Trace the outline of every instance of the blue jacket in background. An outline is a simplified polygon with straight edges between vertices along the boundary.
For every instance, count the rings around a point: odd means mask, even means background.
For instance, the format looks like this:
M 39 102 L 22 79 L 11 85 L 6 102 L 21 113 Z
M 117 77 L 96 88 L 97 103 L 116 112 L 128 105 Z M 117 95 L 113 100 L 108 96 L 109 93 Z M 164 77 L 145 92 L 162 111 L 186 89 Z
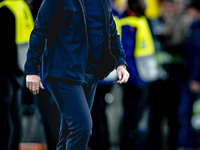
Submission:
M 27 61 L 25 65 L 25 74 L 34 74 L 38 75 L 38 67 L 42 60 L 42 78 L 45 82 L 46 76 L 51 76 L 65 79 L 74 81 L 83 82 L 83 79 L 87 63 L 88 51 L 88 38 L 84 3 L 80 0 L 44 0 L 41 6 L 36 19 L 34 28 L 31 34 L 30 39 L 30 46 L 27 55 Z M 97 72 L 97 76 L 99 80 L 103 79 L 105 77 L 116 67 L 123 64 L 127 65 L 125 60 L 125 56 L 124 51 L 121 44 L 119 35 L 117 35 L 116 25 L 113 19 L 112 12 L 109 0 L 102 1 L 101 0 L 105 17 L 105 26 L 106 40 L 98 67 Z
M 191 34 L 189 38 L 187 39 L 185 52 L 185 56 L 186 68 L 188 69 L 189 73 L 189 80 L 195 80 L 200 81 L 200 19 L 195 21 L 191 24 L 190 30 L 191 28 Z

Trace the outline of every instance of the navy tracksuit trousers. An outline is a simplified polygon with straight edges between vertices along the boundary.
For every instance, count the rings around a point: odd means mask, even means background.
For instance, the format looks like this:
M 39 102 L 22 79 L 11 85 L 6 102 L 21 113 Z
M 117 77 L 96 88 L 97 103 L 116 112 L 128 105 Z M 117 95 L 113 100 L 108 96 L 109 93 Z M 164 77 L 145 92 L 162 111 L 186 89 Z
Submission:
M 61 115 L 61 120 L 59 138 L 59 142 L 57 146 L 57 150 L 86 150 L 87 148 L 88 143 L 90 135 L 91 135 L 92 123 L 91 113 L 90 113 L 93 103 L 97 84 L 97 80 L 95 75 L 89 74 L 85 74 L 85 79 L 84 83 L 79 83 L 69 82 L 59 79 L 54 78 L 52 81 L 52 79 L 48 80 L 47 85 L 48 88 L 56 102 Z

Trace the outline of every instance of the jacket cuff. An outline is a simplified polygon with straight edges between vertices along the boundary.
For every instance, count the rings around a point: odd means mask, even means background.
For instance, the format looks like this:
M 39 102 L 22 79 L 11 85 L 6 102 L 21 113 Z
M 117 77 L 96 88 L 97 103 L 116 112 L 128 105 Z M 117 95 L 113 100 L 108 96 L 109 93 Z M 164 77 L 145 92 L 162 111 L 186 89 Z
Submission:
M 126 62 L 123 58 L 119 58 L 117 64 L 116 68 L 120 66 L 126 65 L 124 66 L 126 66 L 126 70 L 128 70 L 128 66 Z
M 39 72 L 38 67 L 32 68 L 33 67 L 29 68 L 26 68 L 25 66 L 25 71 L 23 72 L 27 75 L 39 75 Z

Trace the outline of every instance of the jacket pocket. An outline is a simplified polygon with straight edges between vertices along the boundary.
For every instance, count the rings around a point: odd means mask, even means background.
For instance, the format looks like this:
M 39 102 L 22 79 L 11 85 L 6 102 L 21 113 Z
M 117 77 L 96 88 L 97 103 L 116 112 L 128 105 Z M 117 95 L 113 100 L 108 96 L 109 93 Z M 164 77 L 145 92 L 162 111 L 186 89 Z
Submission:
M 84 27 L 83 15 L 82 12 L 81 7 L 78 1 L 79 0 L 64 0 L 63 2 L 64 8 L 63 15 L 62 19 L 65 27 L 67 29 L 83 29 Z

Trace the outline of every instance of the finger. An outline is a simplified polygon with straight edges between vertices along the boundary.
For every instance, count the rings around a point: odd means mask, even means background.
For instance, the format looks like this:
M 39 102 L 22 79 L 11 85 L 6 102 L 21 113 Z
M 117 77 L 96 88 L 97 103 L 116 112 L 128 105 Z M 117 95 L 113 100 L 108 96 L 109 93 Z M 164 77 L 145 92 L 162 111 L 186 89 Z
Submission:
M 30 82 L 29 85 L 28 89 L 29 89 L 31 93 L 33 93 L 33 89 L 32 86 L 33 88 L 32 84 L 34 84 Z
M 118 75 L 119 80 L 123 79 L 122 78 L 122 72 L 120 71 L 117 73 Z
M 31 90 L 32 92 L 36 91 L 36 84 L 37 83 L 33 82 L 31 84 Z
M 28 89 L 29 85 L 28 86 L 29 82 L 27 80 L 26 82 L 26 86 Z
M 41 89 L 44 89 L 44 87 L 41 82 L 41 80 L 39 85 Z
M 32 90 L 32 83 L 30 82 L 28 82 L 28 88 L 31 92 Z
M 121 80 L 120 79 L 116 82 L 119 83 L 121 84 Z
M 124 72 L 122 80 L 120 81 L 120 85 L 122 83 L 126 83 L 128 80 L 128 75 L 129 74 L 125 73 Z
M 38 83 L 36 89 L 38 91 L 40 87 L 40 83 Z
M 35 82 L 33 83 L 32 84 L 32 91 L 36 91 L 37 89 L 37 85 L 40 83 Z
M 33 92 L 32 91 L 33 95 L 35 95 L 39 94 L 39 90 L 34 91 Z
M 124 72 L 122 72 L 122 80 L 120 81 L 125 82 L 127 78 L 127 74 L 124 70 Z
M 39 89 L 40 83 L 38 83 L 36 89 L 36 94 L 39 94 Z
M 122 71 L 120 75 L 119 73 L 120 77 L 117 77 L 120 79 L 116 82 L 119 83 L 120 83 L 120 84 L 124 82 L 124 78 L 122 73 Z
M 129 74 L 127 72 L 125 75 L 125 84 L 127 82 L 129 78 Z
M 126 80 L 124 76 L 123 77 L 121 81 L 120 80 L 120 84 L 123 83 L 127 83 L 125 82 Z
M 125 83 L 124 79 L 120 79 L 122 80 L 118 80 L 117 83 L 121 83 L 119 84 L 124 83 Z
M 26 86 L 29 90 L 29 82 L 26 82 Z
M 34 96 L 35 95 L 37 94 L 37 91 L 34 91 L 32 92 Z
M 39 90 L 39 82 L 31 82 L 31 91 L 34 92 L 37 90 Z
M 36 94 L 39 94 L 39 90 L 38 91 L 37 89 Z

